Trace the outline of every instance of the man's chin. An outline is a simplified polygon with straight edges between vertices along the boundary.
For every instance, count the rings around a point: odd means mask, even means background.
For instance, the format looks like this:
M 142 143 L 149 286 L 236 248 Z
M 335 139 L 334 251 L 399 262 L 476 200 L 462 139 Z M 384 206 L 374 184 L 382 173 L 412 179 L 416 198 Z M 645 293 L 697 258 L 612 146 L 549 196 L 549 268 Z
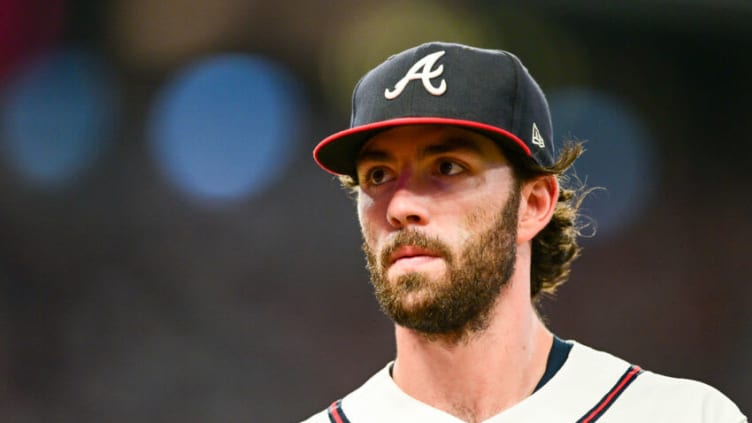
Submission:
M 424 289 L 420 290 L 413 290 L 410 292 L 403 293 L 399 301 L 401 308 L 405 313 L 410 314 L 416 313 L 425 308 L 428 302 L 432 301 L 430 294 L 427 290 Z

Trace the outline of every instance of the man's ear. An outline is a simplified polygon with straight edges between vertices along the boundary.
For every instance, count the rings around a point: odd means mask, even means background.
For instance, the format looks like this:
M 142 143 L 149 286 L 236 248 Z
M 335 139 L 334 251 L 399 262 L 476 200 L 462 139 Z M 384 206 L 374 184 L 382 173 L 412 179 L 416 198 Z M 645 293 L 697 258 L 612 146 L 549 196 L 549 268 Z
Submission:
M 556 177 L 552 175 L 546 175 L 537 177 L 523 183 L 520 192 L 520 207 L 518 217 L 518 227 L 517 242 L 520 243 L 532 240 L 549 222 L 553 215 L 557 202 L 559 194 L 559 186 Z

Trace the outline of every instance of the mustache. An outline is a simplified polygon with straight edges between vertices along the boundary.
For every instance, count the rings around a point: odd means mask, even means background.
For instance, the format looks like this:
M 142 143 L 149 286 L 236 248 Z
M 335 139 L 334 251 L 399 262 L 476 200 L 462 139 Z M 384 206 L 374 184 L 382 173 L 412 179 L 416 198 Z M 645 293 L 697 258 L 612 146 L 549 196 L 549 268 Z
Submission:
M 383 268 L 390 258 L 399 248 L 407 246 L 413 246 L 430 251 L 442 257 L 449 263 L 453 263 L 453 257 L 450 248 L 442 241 L 437 237 L 427 235 L 415 229 L 406 229 L 397 233 L 390 242 L 385 245 L 380 255 L 380 263 Z

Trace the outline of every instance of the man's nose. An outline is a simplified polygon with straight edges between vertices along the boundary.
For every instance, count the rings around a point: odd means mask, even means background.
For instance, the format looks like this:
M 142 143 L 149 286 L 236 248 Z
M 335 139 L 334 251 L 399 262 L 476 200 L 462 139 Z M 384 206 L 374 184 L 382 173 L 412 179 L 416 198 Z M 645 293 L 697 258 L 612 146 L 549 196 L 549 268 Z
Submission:
M 419 188 L 418 183 L 414 178 L 405 177 L 400 179 L 397 186 L 390 199 L 387 208 L 387 219 L 391 226 L 400 229 L 408 227 L 410 225 L 424 225 L 428 223 L 429 213 L 428 207 L 430 200 Z

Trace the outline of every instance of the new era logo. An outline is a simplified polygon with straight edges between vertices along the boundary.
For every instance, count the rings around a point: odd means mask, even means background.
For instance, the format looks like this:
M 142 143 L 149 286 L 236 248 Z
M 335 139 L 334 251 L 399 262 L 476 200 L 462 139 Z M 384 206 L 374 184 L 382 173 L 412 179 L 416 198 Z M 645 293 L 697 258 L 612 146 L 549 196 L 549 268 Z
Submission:
M 534 123 L 533 122 L 532 129 L 532 144 L 541 148 L 545 148 L 545 142 L 536 124 Z
M 389 100 L 397 98 L 404 90 L 410 81 L 420 79 L 425 89 L 432 95 L 439 96 L 445 94 L 447 87 L 446 82 L 443 78 L 437 87 L 432 84 L 431 80 L 440 76 L 443 72 L 444 66 L 440 64 L 437 68 L 433 68 L 439 58 L 445 54 L 445 51 L 439 51 L 428 55 L 416 62 L 408 71 L 403 78 L 396 83 L 393 90 L 385 89 L 385 98 Z

